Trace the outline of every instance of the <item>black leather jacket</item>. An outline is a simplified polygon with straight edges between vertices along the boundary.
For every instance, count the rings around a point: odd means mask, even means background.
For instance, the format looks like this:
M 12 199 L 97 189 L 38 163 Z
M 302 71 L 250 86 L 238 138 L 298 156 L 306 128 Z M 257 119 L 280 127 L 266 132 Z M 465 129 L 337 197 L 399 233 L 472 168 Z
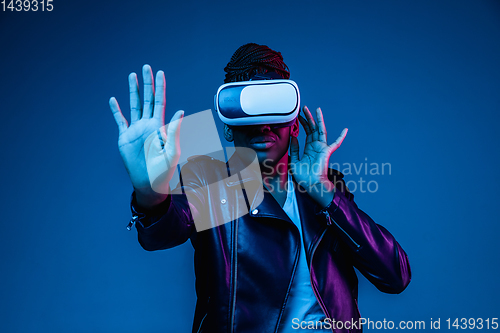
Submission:
M 233 166 L 240 162 L 234 155 L 228 164 L 206 157 L 200 157 L 190 161 L 182 169 L 182 187 L 178 186 L 160 207 L 147 213 L 139 211 L 133 195 L 132 211 L 138 218 L 137 228 L 139 241 L 143 248 L 150 251 L 170 248 L 181 244 L 190 238 L 195 251 L 195 265 L 197 302 L 192 332 L 251 332 L 256 333 L 277 332 L 290 289 L 298 261 L 300 236 L 297 228 L 270 194 L 265 192 L 263 202 L 256 207 L 250 207 L 250 213 L 238 218 L 230 219 L 237 206 L 249 204 L 228 180 L 220 186 L 212 187 L 205 186 L 228 177 L 229 165 Z M 357 305 L 358 283 L 354 266 L 381 291 L 389 293 L 401 293 L 410 282 L 411 274 L 407 255 L 391 234 L 357 207 L 350 192 L 346 189 L 341 173 L 331 170 L 330 180 L 336 184 L 336 192 L 330 205 L 322 210 L 300 186 L 295 185 L 297 200 L 303 232 L 303 239 L 314 292 L 327 318 L 350 322 L 358 320 L 360 316 Z M 198 214 L 208 214 L 215 227 L 197 233 L 192 217 Z M 362 332 L 355 326 L 352 330 L 342 329 L 333 332 Z M 189 191 L 189 203 L 186 195 Z M 217 222 L 224 220 L 231 223 Z

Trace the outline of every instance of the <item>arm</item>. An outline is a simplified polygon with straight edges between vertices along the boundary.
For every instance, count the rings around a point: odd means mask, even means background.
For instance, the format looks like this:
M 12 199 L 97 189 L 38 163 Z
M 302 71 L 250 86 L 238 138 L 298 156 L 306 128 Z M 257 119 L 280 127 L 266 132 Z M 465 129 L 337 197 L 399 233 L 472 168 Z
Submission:
M 132 195 L 131 206 L 132 214 L 139 217 L 136 224 L 139 242 L 144 249 L 148 251 L 160 250 L 174 247 L 183 243 L 195 232 L 194 224 L 191 215 L 186 196 L 182 194 L 169 194 L 165 201 L 157 206 L 152 210 L 143 210 L 137 203 L 134 191 Z
M 139 242 L 143 248 L 149 251 L 167 249 L 182 244 L 200 229 L 200 225 L 196 226 L 196 221 L 200 222 L 209 217 L 209 213 L 205 212 L 208 209 L 207 192 L 208 185 L 205 172 L 213 167 L 216 162 L 196 159 L 190 159 L 187 164 L 182 167 L 180 182 L 178 186 L 169 194 L 166 200 L 153 209 L 147 210 L 141 209 L 137 204 L 133 193 L 132 198 L 131 207 L 133 215 L 138 216 L 136 227 L 138 231 Z M 217 161 L 219 163 L 225 167 L 225 163 Z
M 321 211 L 326 217 L 328 223 L 332 224 L 338 229 L 338 233 L 344 242 L 352 251 L 355 267 L 371 282 L 380 290 L 387 293 L 400 293 L 406 288 L 411 279 L 411 271 L 407 255 L 389 231 L 374 222 L 366 213 L 359 209 L 353 199 L 353 195 L 348 191 L 343 180 L 337 180 L 334 197 L 331 203 Z
M 328 224 L 333 224 L 338 230 L 341 237 L 352 251 L 355 267 L 380 290 L 389 293 L 398 293 L 403 291 L 411 280 L 411 274 L 407 255 L 391 234 L 384 228 L 373 221 L 368 215 L 358 208 L 353 200 L 353 196 L 347 189 L 341 176 L 333 178 L 331 172 L 329 175 L 328 161 L 331 155 L 342 143 L 347 132 L 346 128 L 333 144 L 327 145 L 327 134 L 321 110 L 317 109 L 316 114 L 318 120 L 317 124 L 308 109 L 304 106 L 303 111 L 305 118 L 299 115 L 299 119 L 307 134 L 306 144 L 302 158 L 299 161 L 299 148 L 297 139 L 292 137 L 291 154 L 291 168 L 294 175 L 306 189 L 311 197 L 323 208 L 322 212 L 325 216 Z M 314 172 L 302 172 L 302 170 L 313 170 Z

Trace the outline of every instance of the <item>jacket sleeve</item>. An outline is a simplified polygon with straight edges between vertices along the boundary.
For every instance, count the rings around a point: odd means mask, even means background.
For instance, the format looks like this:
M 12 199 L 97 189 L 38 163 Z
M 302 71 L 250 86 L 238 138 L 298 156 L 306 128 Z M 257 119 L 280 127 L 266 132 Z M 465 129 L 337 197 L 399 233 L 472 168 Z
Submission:
M 138 206 L 135 197 L 135 191 L 132 195 L 131 205 L 132 215 L 138 217 L 136 224 L 138 235 L 138 241 L 145 250 L 151 251 L 167 249 L 180 245 L 187 241 L 196 231 L 193 219 L 193 214 L 198 214 L 197 207 L 202 207 L 204 199 L 202 195 L 197 195 L 201 191 L 190 191 L 189 189 L 197 188 L 201 187 L 199 183 L 199 172 L 197 172 L 195 163 L 189 163 L 182 168 L 180 183 L 168 196 L 166 200 L 153 210 L 147 211 L 141 210 Z
M 352 251 L 354 260 L 354 266 L 371 282 L 381 291 L 388 293 L 400 293 L 406 288 L 411 279 L 411 271 L 407 255 L 389 231 L 374 222 L 366 213 L 359 209 L 353 199 L 353 194 L 349 192 L 341 178 L 336 184 L 336 191 L 333 200 L 323 211 L 329 223 L 331 223 L 338 229 L 340 236 Z

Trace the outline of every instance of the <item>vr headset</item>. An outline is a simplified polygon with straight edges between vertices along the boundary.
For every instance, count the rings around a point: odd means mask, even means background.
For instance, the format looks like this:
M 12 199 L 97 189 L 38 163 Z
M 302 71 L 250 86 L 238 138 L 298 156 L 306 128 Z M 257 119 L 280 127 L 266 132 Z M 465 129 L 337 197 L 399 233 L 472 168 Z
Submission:
M 298 115 L 300 108 L 300 95 L 298 87 L 294 81 L 282 79 L 275 71 L 270 73 L 254 75 L 249 81 L 244 81 L 224 84 L 220 86 L 214 98 L 215 109 L 217 112 L 221 121 L 230 126 L 242 126 L 266 124 L 277 124 L 273 127 L 283 127 L 290 126 L 295 120 Z

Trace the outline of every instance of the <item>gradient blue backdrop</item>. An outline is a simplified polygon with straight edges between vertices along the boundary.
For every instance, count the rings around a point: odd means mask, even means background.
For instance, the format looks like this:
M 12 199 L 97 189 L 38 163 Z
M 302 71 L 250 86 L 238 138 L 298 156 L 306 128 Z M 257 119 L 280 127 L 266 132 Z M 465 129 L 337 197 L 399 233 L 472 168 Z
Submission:
M 167 82 L 167 120 L 180 108 L 191 114 L 212 107 L 213 95 L 224 78 L 223 68 L 237 47 L 252 41 L 280 50 L 301 90 L 303 103 L 311 108 L 322 107 L 331 141 L 346 126 L 350 130 L 341 148 L 332 156 L 331 163 L 391 163 L 391 175 L 346 175 L 347 180 L 374 180 L 379 186 L 377 193 L 355 192 L 357 204 L 396 236 L 409 256 L 414 277 L 407 290 L 399 295 L 381 294 L 360 275 L 360 308 L 362 316 L 375 320 L 424 320 L 429 331 L 429 319 L 464 317 L 500 317 L 498 276 L 500 272 L 498 244 L 499 157 L 500 65 L 500 3 L 496 1 L 317 1 L 70 1 L 54 0 L 53 12 L 0 12 L 0 91 L 2 160 L 1 165 L 1 221 L 0 332 L 190 332 L 195 300 L 192 249 L 189 243 L 167 251 L 148 253 L 139 247 L 135 230 L 127 232 L 131 186 L 117 149 L 117 129 L 107 103 L 110 96 L 116 96 L 128 118 L 128 74 L 133 71 L 140 73 L 143 63 L 165 71 Z

